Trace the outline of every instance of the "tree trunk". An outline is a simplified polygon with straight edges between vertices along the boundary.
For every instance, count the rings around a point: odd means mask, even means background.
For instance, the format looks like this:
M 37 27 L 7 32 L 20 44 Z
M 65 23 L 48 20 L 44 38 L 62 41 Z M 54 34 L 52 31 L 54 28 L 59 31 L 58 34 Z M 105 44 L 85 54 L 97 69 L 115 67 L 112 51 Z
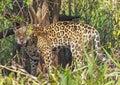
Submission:
M 37 2 L 35 1 L 31 2 L 30 8 L 31 22 L 35 24 L 41 24 L 43 26 L 49 25 L 50 23 L 54 23 L 58 21 L 59 19 L 59 12 L 60 10 L 61 0 L 46 0 Z

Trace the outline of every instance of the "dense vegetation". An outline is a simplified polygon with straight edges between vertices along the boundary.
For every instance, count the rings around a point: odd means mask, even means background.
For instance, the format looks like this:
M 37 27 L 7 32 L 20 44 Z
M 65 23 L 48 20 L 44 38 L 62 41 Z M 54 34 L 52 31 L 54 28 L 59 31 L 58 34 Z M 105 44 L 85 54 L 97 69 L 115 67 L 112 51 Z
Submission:
M 59 70 L 55 68 L 55 72 L 53 76 L 50 72 L 46 78 L 45 75 L 41 73 L 36 77 L 30 76 L 32 75 L 27 74 L 19 69 L 17 69 L 9 67 L 9 66 L 14 59 L 18 57 L 18 54 L 14 55 L 14 50 L 16 47 L 15 41 L 14 39 L 14 35 L 9 36 L 4 38 L 0 40 L 0 85 L 30 85 L 28 84 L 37 85 L 45 85 L 48 83 L 52 83 L 52 85 L 58 85 L 59 82 L 60 84 L 61 85 L 81 85 L 82 83 L 86 85 L 119 85 L 120 83 L 120 56 L 116 56 L 115 52 L 114 54 L 114 49 L 118 49 L 120 52 L 120 1 L 118 0 L 71 0 L 71 5 L 69 8 L 68 4 L 68 0 L 62 0 L 61 9 L 60 14 L 66 13 L 64 14 L 69 15 L 77 16 L 81 17 L 73 20 L 76 21 L 83 23 L 86 23 L 92 26 L 93 26 L 99 31 L 101 38 L 102 47 L 104 52 L 107 56 L 107 61 L 98 65 L 97 64 L 95 59 L 90 59 L 86 52 L 83 61 L 84 59 L 85 64 L 83 67 L 79 68 L 73 72 L 68 68 L 66 69 L 60 68 Z M 15 15 L 9 18 L 6 18 L 5 15 L 6 13 L 11 14 L 11 10 L 13 9 L 12 0 L 1 0 L 0 3 L 0 31 L 1 31 L 8 28 L 9 27 L 13 26 L 12 22 L 25 20 L 20 18 L 19 16 Z M 9 75 L 5 77 L 6 72 L 2 70 L 4 69 L 8 69 L 7 70 L 11 71 Z M 27 5 L 29 5 L 30 0 L 24 0 Z

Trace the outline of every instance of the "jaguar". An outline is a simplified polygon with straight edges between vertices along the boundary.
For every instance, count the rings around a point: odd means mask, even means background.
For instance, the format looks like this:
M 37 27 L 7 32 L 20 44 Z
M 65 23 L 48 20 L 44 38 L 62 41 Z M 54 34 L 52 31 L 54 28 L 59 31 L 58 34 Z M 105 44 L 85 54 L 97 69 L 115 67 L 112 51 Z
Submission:
M 67 21 L 59 21 L 59 22 L 51 24 L 51 25 L 43 27 L 39 25 L 32 25 L 31 29 L 28 28 L 31 26 L 25 26 L 21 27 L 15 31 L 15 38 L 18 44 L 23 44 L 27 42 L 31 37 L 31 36 L 35 38 L 36 38 L 36 46 L 44 60 L 46 66 L 49 71 L 51 71 L 53 63 L 53 49 L 62 46 L 69 46 L 70 50 L 72 53 L 73 59 L 72 57 L 72 62 L 75 63 L 75 67 L 81 67 L 82 65 L 82 58 L 83 58 L 86 51 L 89 52 L 93 49 L 95 53 L 95 57 L 99 58 L 100 59 L 104 60 L 103 56 L 102 55 L 100 41 L 100 36 L 98 31 L 93 27 L 89 25 L 77 22 Z M 30 30 L 31 34 L 29 32 Z

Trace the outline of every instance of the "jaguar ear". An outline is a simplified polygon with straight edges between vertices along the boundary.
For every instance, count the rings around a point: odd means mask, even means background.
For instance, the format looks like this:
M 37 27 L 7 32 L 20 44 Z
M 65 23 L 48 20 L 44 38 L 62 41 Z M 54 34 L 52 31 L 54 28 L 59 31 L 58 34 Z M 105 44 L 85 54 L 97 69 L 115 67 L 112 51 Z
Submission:
M 22 26 L 24 27 L 16 28 L 15 27 L 14 32 L 21 31 L 25 31 L 23 32 L 27 31 L 27 27 L 26 26 Z

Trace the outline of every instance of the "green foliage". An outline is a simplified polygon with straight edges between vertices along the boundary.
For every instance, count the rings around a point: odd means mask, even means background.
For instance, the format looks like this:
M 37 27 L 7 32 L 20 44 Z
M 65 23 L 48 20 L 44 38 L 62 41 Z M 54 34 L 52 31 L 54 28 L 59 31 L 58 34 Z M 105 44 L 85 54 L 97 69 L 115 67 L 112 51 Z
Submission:
M 0 3 L 0 28 L 1 26 L 0 31 L 2 30 L 2 29 L 10 27 L 11 23 L 11 21 L 10 20 L 5 18 L 5 13 L 10 12 L 10 9 L 14 9 L 12 7 L 12 2 L 11 4 L 12 0 L 1 0 Z
M 27 28 L 28 30 L 27 31 L 27 35 L 29 35 L 29 37 L 32 33 L 33 25 L 31 24 L 29 24 Z
M 113 34 L 112 33 L 114 30 L 117 31 L 120 29 L 120 19 L 119 21 L 120 13 L 120 2 L 115 0 L 115 2 L 108 0 L 103 0 L 105 1 L 101 0 L 71 0 L 71 14 L 74 15 L 79 16 L 80 18 L 75 20 L 86 23 L 90 25 L 95 27 L 99 32 L 101 37 L 101 44 L 102 42 L 105 46 L 105 43 L 111 42 L 115 44 L 112 44 L 113 46 L 117 43 L 114 42 L 117 42 L 116 41 Z M 62 11 L 66 11 L 65 12 L 67 16 L 69 14 L 68 5 L 68 0 L 63 0 L 61 13 L 62 15 Z M 118 38 L 117 40 L 119 40 Z
M 0 72 L 0 85 L 32 85 L 49 85 L 47 84 L 56 85 L 83 85 L 81 84 L 88 85 L 119 85 L 120 81 L 120 77 L 119 79 L 120 73 L 120 67 L 119 60 L 114 60 L 110 54 L 104 49 L 105 52 L 108 58 L 104 63 L 98 65 L 95 59 L 90 58 L 87 53 L 85 53 L 84 60 L 86 60 L 86 62 L 83 62 L 83 65 L 85 66 L 76 69 L 73 71 L 70 70 L 70 68 L 65 68 L 67 69 L 60 68 L 58 69 L 54 68 L 54 73 L 47 73 L 45 74 L 41 73 L 37 76 L 39 77 L 34 77 L 29 74 L 22 72 L 19 69 L 17 70 L 12 69 L 6 66 L 0 66 L 2 69 L 0 71 L 4 68 L 9 69 L 11 71 L 13 71 L 7 76 L 2 76 Z M 112 67 L 109 67 L 109 63 L 112 63 L 116 66 Z
M 0 46 L 1 44 L 0 53 L 0 61 L 2 64 L 6 64 L 9 65 L 10 63 L 13 56 L 12 51 L 13 49 L 11 48 L 14 48 L 13 40 L 13 36 L 10 36 L 5 39 L 0 40 Z M 9 60 L 10 62 L 8 62 Z
M 24 0 L 24 2 L 27 6 L 31 6 L 29 5 L 31 4 L 33 0 Z
M 12 1 L 14 0 L 0 0 L 0 32 L 4 30 L 9 28 L 9 27 L 13 26 L 13 22 L 18 21 L 19 22 L 24 20 L 22 19 L 21 18 L 21 17 L 17 15 L 15 15 L 11 12 L 13 9 L 13 5 Z M 4 38 L 2 39 L 0 39 L 0 63 L 3 64 L 9 65 L 11 62 L 13 58 L 13 54 L 15 47 L 14 36 L 13 35 L 6 37 L 6 35 L 7 31 L 3 33 Z

